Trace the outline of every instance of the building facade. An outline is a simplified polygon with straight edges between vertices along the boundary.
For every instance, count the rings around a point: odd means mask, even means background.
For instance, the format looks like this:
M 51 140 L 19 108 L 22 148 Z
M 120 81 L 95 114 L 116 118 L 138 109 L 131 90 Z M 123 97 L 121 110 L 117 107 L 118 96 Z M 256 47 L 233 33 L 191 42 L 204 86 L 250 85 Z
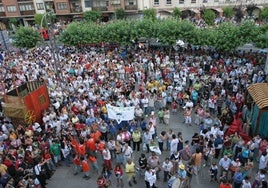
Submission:
M 246 8 L 249 5 L 253 5 L 256 9 L 256 14 L 263 7 L 268 4 L 268 0 L 0 0 L 0 23 L 0 27 L 4 23 L 8 23 L 9 18 L 16 18 L 20 22 L 27 25 L 28 22 L 33 22 L 35 13 L 43 14 L 46 12 L 53 10 L 55 13 L 58 19 L 72 19 L 81 18 L 84 12 L 90 10 L 98 10 L 103 12 L 103 16 L 107 16 L 110 18 L 112 18 L 116 9 L 120 8 L 124 9 L 127 15 L 136 15 L 141 14 L 142 10 L 150 8 L 154 8 L 157 10 L 158 16 L 162 17 L 169 16 L 172 12 L 172 10 L 176 7 L 183 11 L 187 11 L 191 13 L 191 15 L 199 14 L 202 8 L 208 8 L 213 10 L 219 13 L 219 16 L 222 12 L 222 7 L 229 6 L 241 6 Z

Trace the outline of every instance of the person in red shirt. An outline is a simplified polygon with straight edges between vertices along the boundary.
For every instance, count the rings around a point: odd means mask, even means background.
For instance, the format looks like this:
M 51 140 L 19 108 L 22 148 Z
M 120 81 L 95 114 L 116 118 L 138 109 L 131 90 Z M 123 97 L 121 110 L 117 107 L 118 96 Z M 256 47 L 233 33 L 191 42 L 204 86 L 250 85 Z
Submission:
M 99 168 L 96 156 L 89 156 L 88 159 L 92 164 L 93 169 L 97 172 L 98 175 L 99 173 Z
M 81 156 L 85 156 L 86 152 L 86 146 L 83 140 L 81 140 L 79 145 L 78 148 L 78 154 Z
M 44 158 L 47 162 L 48 167 L 50 171 L 55 171 L 56 169 L 56 168 L 52 160 L 51 153 L 50 155 L 49 149 L 45 149 L 44 152 L 43 158 L 44 156 Z
M 80 172 L 81 166 L 81 162 L 78 154 L 76 154 L 73 160 L 74 168 L 74 175 L 76 175 Z
M 116 177 L 117 183 L 117 187 L 123 187 L 124 186 L 123 183 L 123 170 L 120 165 L 121 164 L 117 164 L 114 170 L 115 175 Z
M 89 151 L 91 152 L 89 153 L 94 153 L 92 152 L 96 151 L 97 148 L 96 145 L 94 138 L 88 138 L 88 140 L 86 142 L 86 147 L 88 150 Z
M 81 162 L 82 170 L 84 174 L 83 178 L 87 180 L 91 178 L 90 175 L 90 169 L 87 159 L 84 157 L 82 157 L 80 158 Z

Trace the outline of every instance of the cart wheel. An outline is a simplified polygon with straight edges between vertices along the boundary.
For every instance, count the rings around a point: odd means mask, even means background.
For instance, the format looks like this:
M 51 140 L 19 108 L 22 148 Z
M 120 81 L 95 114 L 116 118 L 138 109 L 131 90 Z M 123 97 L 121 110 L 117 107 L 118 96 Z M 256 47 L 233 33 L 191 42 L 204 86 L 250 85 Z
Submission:
M 27 124 L 31 124 L 36 121 L 36 116 L 34 111 L 30 110 L 26 112 L 24 116 L 24 119 Z

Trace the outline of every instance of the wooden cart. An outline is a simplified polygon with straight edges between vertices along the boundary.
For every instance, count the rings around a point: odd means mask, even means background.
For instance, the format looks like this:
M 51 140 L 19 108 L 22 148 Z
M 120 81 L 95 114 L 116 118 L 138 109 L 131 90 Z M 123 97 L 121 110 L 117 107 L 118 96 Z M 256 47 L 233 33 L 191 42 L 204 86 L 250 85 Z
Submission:
M 28 82 L 19 86 L 8 92 L 4 94 L 3 112 L 5 116 L 11 118 L 13 124 L 16 125 L 20 124 L 27 125 L 31 124 L 35 122 L 42 123 L 42 111 L 47 110 L 50 104 L 50 101 L 47 88 L 45 84 L 37 81 L 31 81 L 33 82 Z

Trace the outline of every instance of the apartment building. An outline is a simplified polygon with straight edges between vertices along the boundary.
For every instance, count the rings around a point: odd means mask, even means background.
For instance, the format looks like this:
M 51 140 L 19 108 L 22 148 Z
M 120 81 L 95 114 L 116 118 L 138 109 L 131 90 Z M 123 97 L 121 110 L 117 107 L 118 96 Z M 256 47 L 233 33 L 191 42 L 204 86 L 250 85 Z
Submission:
M 34 14 L 38 13 L 42 14 L 49 11 L 53 10 L 55 13 L 58 19 L 68 19 L 81 18 L 84 11 L 91 10 L 97 10 L 102 11 L 104 16 L 110 18 L 114 15 L 114 11 L 119 8 L 122 8 L 126 11 L 127 15 L 136 15 L 141 14 L 142 10 L 150 8 L 154 8 L 158 11 L 158 16 L 163 17 L 170 15 L 174 7 L 178 7 L 183 11 L 189 11 L 192 15 L 200 13 L 200 9 L 205 8 L 209 8 L 214 10 L 220 14 L 222 13 L 222 7 L 227 6 L 241 6 L 246 7 L 249 5 L 255 5 L 257 13 L 263 6 L 268 4 L 268 0 L 0 0 L 0 25 L 7 24 L 10 18 L 16 18 L 20 22 L 24 24 L 31 22 L 33 22 Z

